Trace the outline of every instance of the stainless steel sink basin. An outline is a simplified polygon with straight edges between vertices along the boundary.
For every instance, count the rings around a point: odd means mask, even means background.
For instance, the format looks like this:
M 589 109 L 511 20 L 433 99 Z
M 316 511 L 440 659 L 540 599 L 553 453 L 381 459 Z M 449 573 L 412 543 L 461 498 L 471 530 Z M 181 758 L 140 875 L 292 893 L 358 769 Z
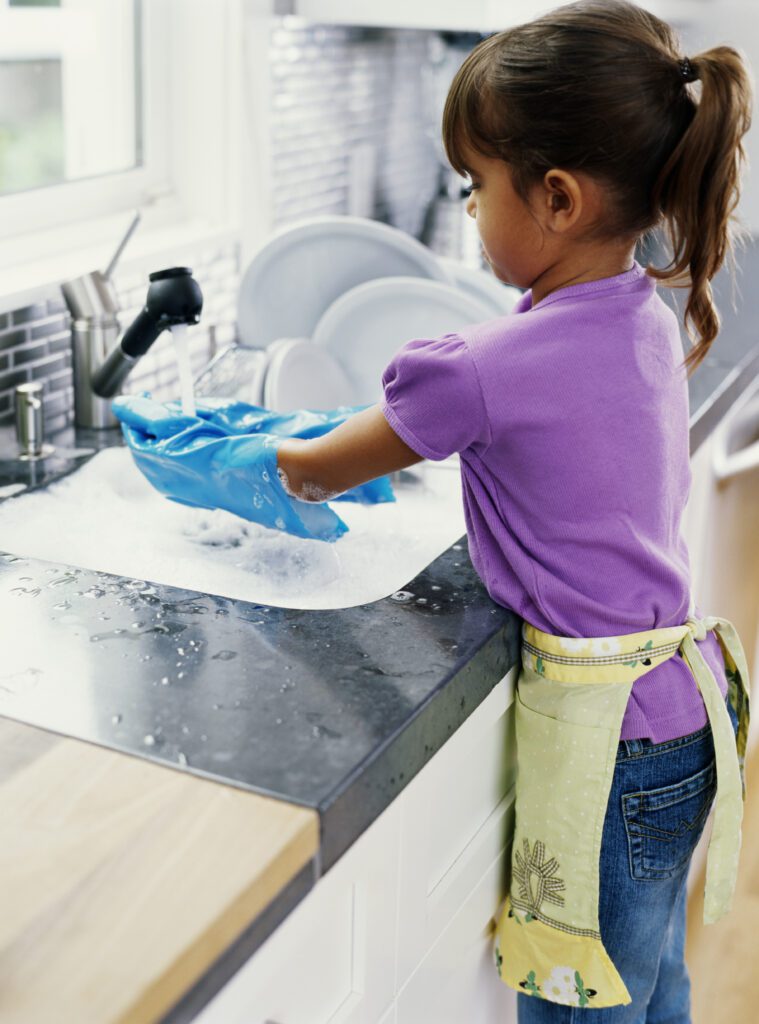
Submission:
M 0 502 L 0 549 L 12 553 L 266 605 L 305 609 L 354 607 L 401 592 L 406 584 L 466 533 L 457 456 L 443 463 L 422 462 L 393 479 L 397 502 L 371 506 L 335 501 L 331 506 L 350 528 L 336 543 L 306 540 L 258 526 L 223 511 L 206 512 L 172 503 L 156 492 L 138 472 L 126 447 L 101 450 L 72 474 L 44 488 Z

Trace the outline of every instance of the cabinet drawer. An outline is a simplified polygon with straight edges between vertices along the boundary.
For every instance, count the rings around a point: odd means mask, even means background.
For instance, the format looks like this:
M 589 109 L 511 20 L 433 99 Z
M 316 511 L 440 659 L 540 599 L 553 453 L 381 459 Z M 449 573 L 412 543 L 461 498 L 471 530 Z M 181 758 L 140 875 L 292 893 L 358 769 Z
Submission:
M 194 1024 L 265 1024 L 268 1020 L 277 1024 L 357 1024 L 378 1020 L 392 1004 L 394 989 L 396 908 L 400 804 L 396 799 L 290 913 L 267 940 L 194 1020 Z
M 516 667 L 504 678 L 408 786 L 401 801 L 401 823 L 398 926 L 398 983 L 404 982 L 510 840 L 513 824 L 513 783 L 515 776 L 512 694 L 518 672 Z M 493 903 L 487 916 L 493 915 L 506 893 L 505 874 L 493 894 Z
M 396 1004 L 396 1024 L 418 1024 L 422 1021 L 433 1021 L 437 1024 L 460 1024 L 465 1021 L 475 1021 L 479 1024 L 516 1024 L 516 993 L 499 978 L 494 960 L 492 916 L 499 898 L 505 861 L 511 850 L 510 842 L 490 864 L 477 885 L 451 919 L 447 926 L 398 994 Z

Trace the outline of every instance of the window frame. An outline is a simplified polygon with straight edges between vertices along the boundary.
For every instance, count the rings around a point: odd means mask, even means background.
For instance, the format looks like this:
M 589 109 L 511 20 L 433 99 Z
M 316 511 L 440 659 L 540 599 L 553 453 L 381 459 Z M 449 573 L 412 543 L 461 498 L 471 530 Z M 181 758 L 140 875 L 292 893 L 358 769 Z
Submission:
M 169 9 L 164 3 L 148 3 L 138 5 L 138 45 L 142 63 L 142 83 L 137 99 L 141 106 L 140 120 L 142 125 L 141 166 L 118 172 L 0 196 L 1 246 L 21 236 L 90 220 L 153 202 L 171 193 L 169 139 L 161 134 L 160 127 L 168 118 L 169 78 L 170 70 L 166 62 L 161 60 L 169 30 Z M 0 24 L 6 19 L 40 32 L 39 56 L 55 55 L 45 40 L 62 15 L 70 15 L 64 8 L 20 8 L 12 11 L 0 10 Z M 0 255 L 0 268 L 5 263 Z
M 266 201 L 259 191 L 258 175 L 241 166 L 242 149 L 247 149 L 250 126 L 244 114 L 243 26 L 254 11 L 263 27 L 272 11 L 270 0 L 143 0 L 141 35 L 143 62 L 142 92 L 144 168 L 0 197 L 0 312 L 32 301 L 32 297 L 52 290 L 59 282 L 106 264 L 137 207 L 143 218 L 121 261 L 121 266 L 149 264 L 154 255 L 178 251 L 184 259 L 195 247 L 240 236 L 244 195 L 251 188 L 260 204 Z

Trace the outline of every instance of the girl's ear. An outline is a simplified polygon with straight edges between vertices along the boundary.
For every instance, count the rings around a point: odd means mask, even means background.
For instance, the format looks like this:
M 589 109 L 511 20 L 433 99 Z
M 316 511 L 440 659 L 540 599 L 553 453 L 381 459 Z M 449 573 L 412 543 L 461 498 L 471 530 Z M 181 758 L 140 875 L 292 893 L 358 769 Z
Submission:
M 543 210 L 546 226 L 551 230 L 562 233 L 575 224 L 581 215 L 583 207 L 583 192 L 578 178 L 567 171 L 555 168 L 547 171 L 542 180 L 543 196 Z

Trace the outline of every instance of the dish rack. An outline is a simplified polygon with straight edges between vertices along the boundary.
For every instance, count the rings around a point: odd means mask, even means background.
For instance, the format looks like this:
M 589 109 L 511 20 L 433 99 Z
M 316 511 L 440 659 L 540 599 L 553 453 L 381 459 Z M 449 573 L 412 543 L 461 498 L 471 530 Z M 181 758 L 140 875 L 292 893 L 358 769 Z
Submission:
M 257 405 L 262 405 L 263 384 L 268 360 L 268 351 L 235 344 L 221 350 L 203 369 L 194 380 L 195 391 L 198 396 L 213 397 L 225 397 Z M 459 455 L 453 455 L 448 459 L 437 462 L 424 461 L 411 467 L 390 473 L 389 477 L 393 485 L 422 481 L 427 470 L 433 467 L 459 469 Z

